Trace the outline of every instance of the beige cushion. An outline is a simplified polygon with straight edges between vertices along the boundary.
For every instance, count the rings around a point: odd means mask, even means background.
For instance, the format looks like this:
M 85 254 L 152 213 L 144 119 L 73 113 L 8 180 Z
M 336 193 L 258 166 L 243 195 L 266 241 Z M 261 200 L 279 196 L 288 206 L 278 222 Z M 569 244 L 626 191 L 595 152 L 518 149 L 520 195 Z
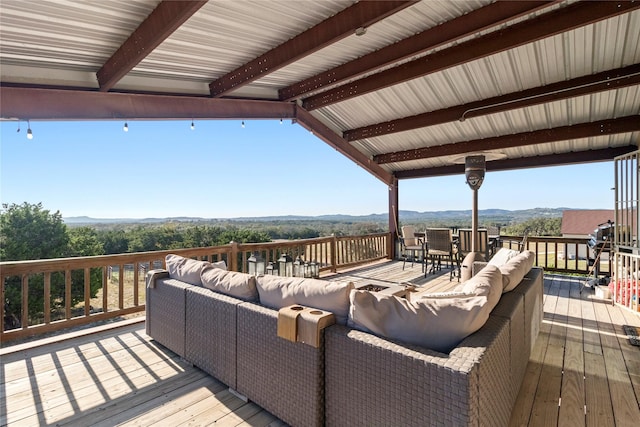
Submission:
M 504 266 L 500 266 L 500 270 L 502 274 L 503 284 L 503 292 L 508 292 L 514 289 L 521 282 L 523 278 L 532 268 L 535 262 L 535 252 L 526 250 L 509 260 Z
M 502 294 L 503 286 L 503 277 L 499 268 L 493 265 L 487 265 L 470 279 L 463 283 L 462 289 L 461 291 L 465 293 L 472 293 L 481 296 L 486 296 L 488 299 L 489 311 L 491 311 L 498 303 Z
M 439 299 L 442 298 L 457 298 L 464 297 L 477 296 L 473 293 L 458 291 L 448 291 L 450 292 L 427 293 L 423 293 L 418 296 L 421 298 Z
M 277 310 L 295 304 L 312 307 L 331 312 L 335 315 L 337 323 L 346 324 L 349 308 L 349 293 L 355 286 L 350 282 L 335 282 L 306 278 L 285 277 L 266 275 L 256 277 L 256 285 L 261 304 Z
M 224 270 L 228 270 L 227 267 L 226 262 L 223 260 L 216 262 L 212 262 L 211 265 L 216 268 L 219 268 Z
M 402 233 L 404 240 L 405 246 L 414 246 L 419 245 L 418 239 L 415 236 L 415 230 L 414 226 L 407 225 L 402 227 Z
M 500 299 L 502 288 L 502 275 L 496 266 L 489 266 L 465 283 L 460 292 L 429 294 L 421 294 L 419 298 L 408 300 L 379 293 L 353 290 L 350 295 L 351 305 L 349 313 L 348 324 L 355 328 L 379 335 L 428 348 L 445 353 L 449 352 L 463 339 L 483 326 L 492 310 Z
M 171 278 L 195 285 L 202 286 L 201 277 L 201 273 L 203 269 L 211 264 L 205 261 L 199 261 L 173 254 L 168 254 L 165 258 L 166 267 Z
M 482 327 L 488 318 L 490 310 L 486 309 L 487 296 L 436 299 L 422 298 L 412 302 L 395 296 L 373 292 L 353 290 L 351 294 L 351 305 L 348 321 L 349 326 L 384 337 L 435 350 L 447 354 L 467 336 Z
M 256 288 L 255 276 L 244 273 L 229 271 L 211 265 L 204 268 L 201 275 L 201 280 L 204 287 L 215 291 L 247 301 L 258 301 L 258 294 Z
M 519 251 L 506 248 L 500 248 L 496 254 L 492 257 L 488 264 L 499 266 L 506 264 L 509 260 L 520 254 Z

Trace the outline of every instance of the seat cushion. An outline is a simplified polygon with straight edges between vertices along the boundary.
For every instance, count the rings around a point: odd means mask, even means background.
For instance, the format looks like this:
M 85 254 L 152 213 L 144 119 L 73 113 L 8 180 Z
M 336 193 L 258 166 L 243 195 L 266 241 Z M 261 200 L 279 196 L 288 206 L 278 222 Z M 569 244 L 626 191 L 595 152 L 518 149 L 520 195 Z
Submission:
M 247 301 L 258 302 L 258 294 L 256 289 L 255 276 L 244 273 L 226 270 L 209 265 L 203 268 L 201 275 L 202 285 L 207 288 L 220 293 Z
M 492 266 L 483 274 L 479 274 L 466 283 L 465 294 L 459 295 L 431 298 L 426 294 L 412 301 L 390 295 L 386 295 L 374 292 L 353 290 L 350 295 L 351 306 L 349 312 L 348 325 L 354 328 L 392 339 L 432 349 L 447 354 L 464 338 L 481 328 L 487 320 L 491 311 L 501 296 L 502 282 L 500 273 L 496 266 Z
M 169 253 L 165 258 L 165 262 L 170 278 L 182 281 L 193 285 L 202 286 L 201 275 L 202 270 L 207 266 L 211 265 L 209 262 L 196 260 Z
M 489 260 L 488 264 L 494 265 L 499 267 L 507 263 L 511 259 L 515 257 L 521 253 L 518 251 L 506 248 L 500 248 L 493 257 Z
M 349 293 L 355 286 L 350 282 L 335 282 L 316 279 L 266 275 L 256 277 L 256 285 L 261 304 L 276 310 L 295 304 L 312 307 L 331 312 L 335 315 L 337 323 L 346 324 L 349 308 Z
M 502 274 L 503 286 L 503 292 L 508 292 L 514 289 L 521 282 L 524 277 L 532 268 L 535 262 L 535 253 L 532 251 L 525 250 L 509 260 L 507 263 L 499 267 Z

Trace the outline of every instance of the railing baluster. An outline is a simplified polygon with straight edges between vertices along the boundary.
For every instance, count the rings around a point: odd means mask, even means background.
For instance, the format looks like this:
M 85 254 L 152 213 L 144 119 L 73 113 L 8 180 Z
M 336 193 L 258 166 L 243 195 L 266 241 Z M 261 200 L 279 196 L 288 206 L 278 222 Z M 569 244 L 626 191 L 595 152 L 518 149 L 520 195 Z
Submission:
M 71 308 L 72 310 L 71 303 L 71 286 L 72 282 L 71 277 L 71 269 L 66 269 L 65 272 L 65 317 L 67 320 L 71 319 Z
M 121 311 L 124 307 L 124 264 L 120 264 L 119 266 L 118 287 L 119 285 L 118 292 L 118 307 Z
M 25 273 L 22 277 L 22 297 L 23 299 L 22 304 L 22 308 L 21 325 L 23 329 L 27 328 L 29 323 L 28 318 L 28 283 L 29 275 Z
M 51 309 L 50 305 L 51 299 L 51 272 L 45 272 L 44 275 L 44 324 L 50 324 L 51 320 Z
M 110 266 L 104 266 L 103 268 L 102 281 L 102 293 L 103 291 L 102 300 L 102 312 L 106 314 L 109 310 L 108 309 L 108 283 L 109 279 L 108 275 L 108 271 L 110 268 Z
M 88 317 L 91 313 L 90 306 L 90 267 L 89 269 L 88 267 L 84 269 L 84 303 L 85 301 L 84 308 L 84 315 Z

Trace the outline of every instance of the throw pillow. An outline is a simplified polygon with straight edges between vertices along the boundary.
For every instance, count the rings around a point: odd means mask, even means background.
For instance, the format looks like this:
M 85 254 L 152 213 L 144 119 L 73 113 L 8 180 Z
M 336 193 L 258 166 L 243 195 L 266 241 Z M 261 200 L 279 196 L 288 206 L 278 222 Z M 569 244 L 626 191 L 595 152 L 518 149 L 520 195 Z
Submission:
M 372 292 L 353 290 L 350 296 L 351 305 L 349 313 L 348 325 L 356 329 L 434 350 L 443 353 L 448 353 L 466 337 L 481 328 L 489 317 L 490 310 L 487 306 L 487 296 L 481 296 L 442 298 L 422 298 L 412 302 L 399 297 Z
M 500 248 L 496 254 L 489 260 L 488 264 L 494 265 L 498 267 L 507 263 L 511 259 L 520 254 L 520 252 L 518 251 L 506 248 Z
M 334 282 L 317 279 L 288 277 L 266 275 L 256 277 L 256 285 L 259 296 L 260 303 L 275 310 L 295 304 L 312 307 L 331 312 L 335 315 L 337 323 L 346 324 L 349 308 L 349 293 L 355 286 L 350 282 Z
M 171 278 L 195 285 L 202 286 L 201 275 L 203 268 L 210 265 L 208 262 L 195 260 L 177 255 L 173 254 L 168 254 L 165 258 L 165 264 Z
M 502 274 L 503 286 L 503 293 L 511 291 L 521 282 L 524 277 L 532 268 L 535 262 L 535 252 L 526 250 L 522 252 L 515 257 L 511 259 L 504 265 L 499 268 Z
M 253 302 L 258 301 L 258 294 L 256 288 L 255 276 L 249 274 L 221 269 L 211 265 L 206 267 L 202 270 L 201 279 L 203 286 L 217 292 L 244 300 Z

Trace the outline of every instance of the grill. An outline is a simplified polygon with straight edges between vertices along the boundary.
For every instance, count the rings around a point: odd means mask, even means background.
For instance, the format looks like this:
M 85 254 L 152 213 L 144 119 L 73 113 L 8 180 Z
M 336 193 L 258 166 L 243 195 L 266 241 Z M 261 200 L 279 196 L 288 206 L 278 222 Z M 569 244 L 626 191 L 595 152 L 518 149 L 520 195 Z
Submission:
M 611 248 L 611 241 L 614 234 L 615 226 L 613 222 L 609 220 L 609 221 L 598 225 L 593 234 L 590 234 L 588 244 L 591 249 L 597 253 L 598 252 L 605 247 Z
M 588 245 L 594 257 L 589 256 L 588 259 L 590 269 L 590 273 L 593 273 L 593 279 L 588 281 L 588 285 L 605 284 L 608 282 L 608 278 L 599 279 L 600 271 L 600 263 L 601 255 L 604 253 L 610 254 L 612 247 L 612 241 L 615 230 L 615 224 L 610 220 L 604 223 L 599 224 L 592 234 L 589 235 Z

